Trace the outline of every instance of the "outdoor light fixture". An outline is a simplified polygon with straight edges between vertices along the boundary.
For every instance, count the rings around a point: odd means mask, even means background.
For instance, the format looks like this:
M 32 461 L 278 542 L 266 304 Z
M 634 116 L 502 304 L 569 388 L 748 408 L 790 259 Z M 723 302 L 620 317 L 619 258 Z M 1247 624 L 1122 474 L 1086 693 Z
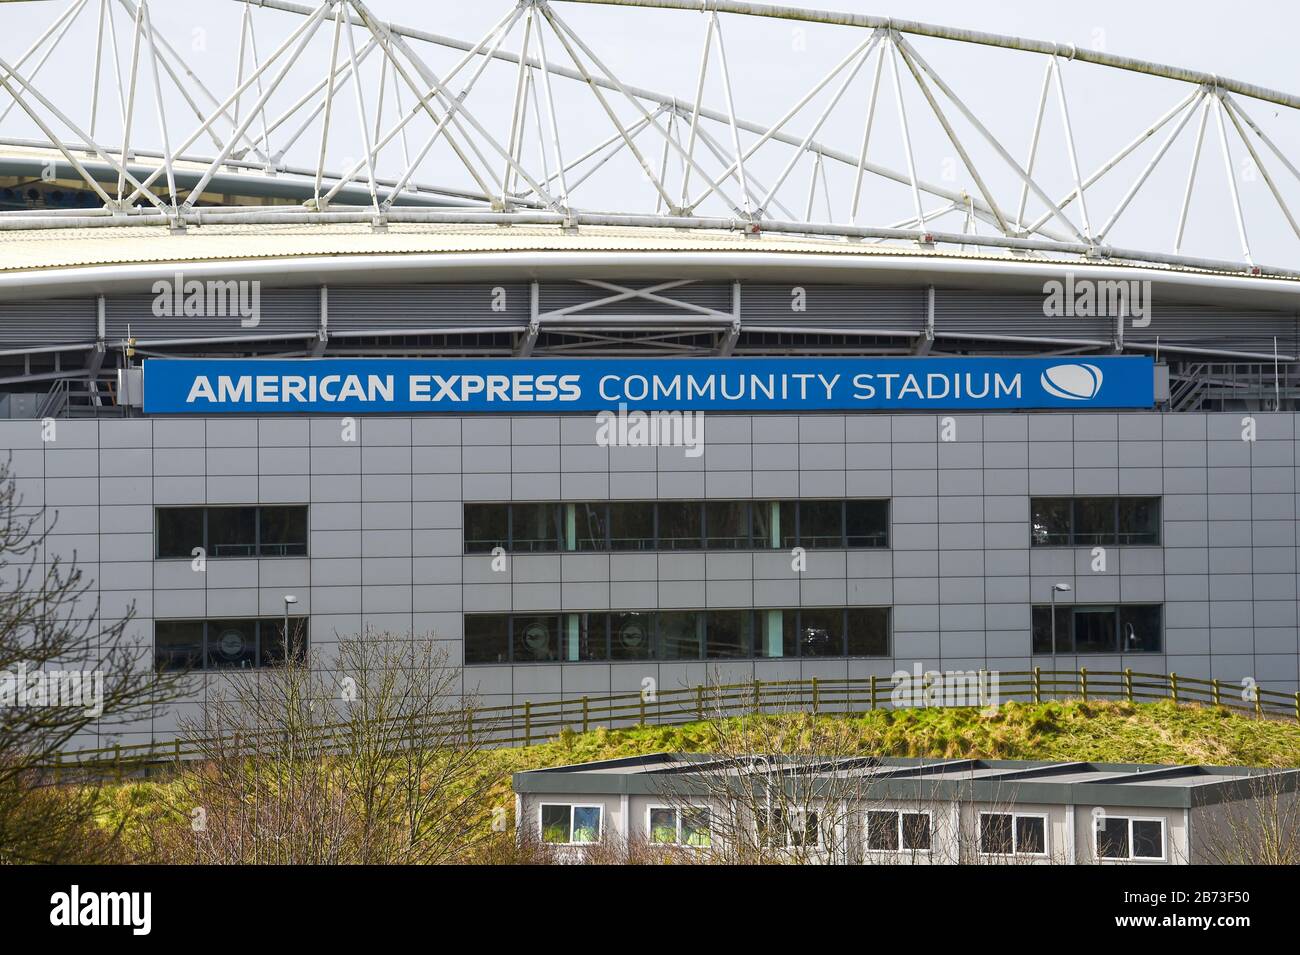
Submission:
M 283 595 L 284 609 L 284 623 L 283 636 L 285 652 L 285 661 L 287 666 L 291 659 L 291 644 L 289 630 L 289 618 L 290 606 L 297 603 L 298 599 L 295 595 L 289 594 Z
M 1052 585 L 1051 592 L 1051 651 L 1053 659 L 1053 669 L 1056 670 L 1057 639 L 1056 641 L 1056 619 L 1055 615 L 1056 595 L 1058 592 L 1063 593 L 1071 592 L 1072 588 L 1070 584 L 1063 582 L 1059 582 Z

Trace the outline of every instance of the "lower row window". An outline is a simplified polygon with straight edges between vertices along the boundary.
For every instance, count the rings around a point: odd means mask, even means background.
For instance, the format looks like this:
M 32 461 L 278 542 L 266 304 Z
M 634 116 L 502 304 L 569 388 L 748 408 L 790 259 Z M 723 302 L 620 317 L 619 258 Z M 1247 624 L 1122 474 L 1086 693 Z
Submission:
M 1002 813 L 979 813 L 979 851 L 986 855 L 1014 855 L 1043 856 L 1047 854 L 1046 828 L 1047 819 L 1045 815 L 1037 815 Z
M 1163 861 L 1165 857 L 1165 825 L 1163 819 L 1155 818 L 1146 819 L 1116 816 L 1103 816 L 1097 819 L 1095 832 L 1097 857 L 1104 860 L 1132 860 Z
M 217 619 L 155 620 L 155 667 L 159 670 L 210 670 L 241 669 L 274 666 L 286 661 L 283 618 Z M 307 645 L 307 623 L 303 617 L 289 620 L 292 651 L 297 660 L 304 659 Z
M 555 845 L 585 845 L 597 843 L 601 840 L 603 820 L 603 806 L 595 805 L 543 804 L 540 808 L 540 829 L 542 842 Z
M 641 611 L 527 615 L 467 614 L 464 619 L 464 663 L 581 662 L 615 660 L 683 660 L 802 657 L 888 657 L 890 653 L 890 622 L 889 607 L 737 610 Z
M 781 807 L 757 810 L 756 829 L 759 845 L 765 848 L 783 849 L 805 847 L 818 847 L 821 841 L 818 812 L 811 810 L 801 810 L 788 813 Z
M 1125 653 L 1162 652 L 1162 606 L 1158 604 L 1090 605 L 1060 605 L 1056 606 L 1055 635 L 1053 643 L 1052 610 L 1050 606 L 1034 606 L 1033 611 L 1033 652 L 1037 654 L 1064 653 Z

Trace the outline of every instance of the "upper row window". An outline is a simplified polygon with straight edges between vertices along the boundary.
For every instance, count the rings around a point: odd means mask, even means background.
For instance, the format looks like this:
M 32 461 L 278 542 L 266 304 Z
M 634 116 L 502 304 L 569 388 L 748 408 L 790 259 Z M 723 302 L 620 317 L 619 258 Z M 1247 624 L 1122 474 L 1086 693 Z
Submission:
M 1083 547 L 1125 545 L 1159 545 L 1161 520 L 1160 497 L 1079 497 L 1075 498 L 1032 498 L 1031 503 L 1031 543 L 1035 546 L 1076 546 Z
M 694 550 L 824 548 L 884 548 L 889 542 L 889 502 L 885 500 L 817 500 L 756 502 L 738 500 L 730 501 L 662 501 L 578 503 L 473 503 L 464 506 L 464 540 L 467 553 L 489 552 L 498 547 L 513 552 Z
M 203 548 L 208 558 L 305 556 L 307 552 L 307 505 L 268 506 L 166 507 L 156 509 L 156 552 L 158 558 L 192 558 L 195 548 Z

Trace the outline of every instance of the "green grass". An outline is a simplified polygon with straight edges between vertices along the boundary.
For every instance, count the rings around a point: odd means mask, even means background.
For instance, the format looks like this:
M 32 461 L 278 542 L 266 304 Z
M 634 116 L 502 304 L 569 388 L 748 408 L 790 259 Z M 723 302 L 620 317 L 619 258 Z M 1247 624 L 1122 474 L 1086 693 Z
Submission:
M 818 717 L 818 732 L 835 732 L 838 751 L 887 756 L 966 757 L 1131 763 L 1197 763 L 1215 765 L 1300 766 L 1300 725 L 1293 721 L 1255 718 L 1208 706 L 1163 703 L 1088 702 L 1077 701 L 1036 704 L 1007 703 L 990 715 L 973 708 L 877 710 L 846 717 Z M 488 750 L 482 771 L 493 781 L 485 807 L 512 805 L 510 773 L 524 770 L 662 752 L 708 752 L 716 728 L 706 722 L 676 726 L 649 726 L 614 730 L 599 728 L 587 733 L 564 732 L 556 738 L 533 746 Z M 107 792 L 102 824 L 130 829 L 161 811 L 159 788 L 170 784 L 161 780 L 123 784 Z M 779 718 L 776 736 L 790 741 L 789 749 L 805 752 L 814 720 L 806 715 Z

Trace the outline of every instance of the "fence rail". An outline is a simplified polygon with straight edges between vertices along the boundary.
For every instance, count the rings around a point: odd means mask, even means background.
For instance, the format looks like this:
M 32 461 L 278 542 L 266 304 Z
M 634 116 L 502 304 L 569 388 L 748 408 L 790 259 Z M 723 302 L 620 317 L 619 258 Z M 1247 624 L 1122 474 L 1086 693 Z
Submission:
M 888 677 L 762 681 L 540 701 L 448 712 L 426 725 L 413 729 L 412 741 L 446 739 L 452 734 L 486 746 L 530 745 L 551 739 L 564 730 L 585 732 L 599 727 L 622 728 L 648 724 L 678 725 L 721 716 L 805 712 L 817 715 L 853 715 L 878 709 L 920 706 L 953 706 L 1077 699 L 1209 704 L 1261 718 L 1278 717 L 1300 721 L 1300 693 L 1286 693 L 1221 681 L 1132 671 L 1048 670 L 1027 671 L 969 671 L 962 682 L 945 673 L 946 685 L 932 691 L 933 696 L 895 701 L 896 682 Z M 44 768 L 59 777 L 66 771 L 110 773 L 119 778 L 149 766 L 205 757 L 217 742 L 232 752 L 231 740 L 177 739 L 171 742 L 122 745 L 65 752 Z M 350 724 L 323 725 L 309 741 L 344 750 Z M 279 730 L 250 735 L 233 746 L 250 754 L 274 743 Z

